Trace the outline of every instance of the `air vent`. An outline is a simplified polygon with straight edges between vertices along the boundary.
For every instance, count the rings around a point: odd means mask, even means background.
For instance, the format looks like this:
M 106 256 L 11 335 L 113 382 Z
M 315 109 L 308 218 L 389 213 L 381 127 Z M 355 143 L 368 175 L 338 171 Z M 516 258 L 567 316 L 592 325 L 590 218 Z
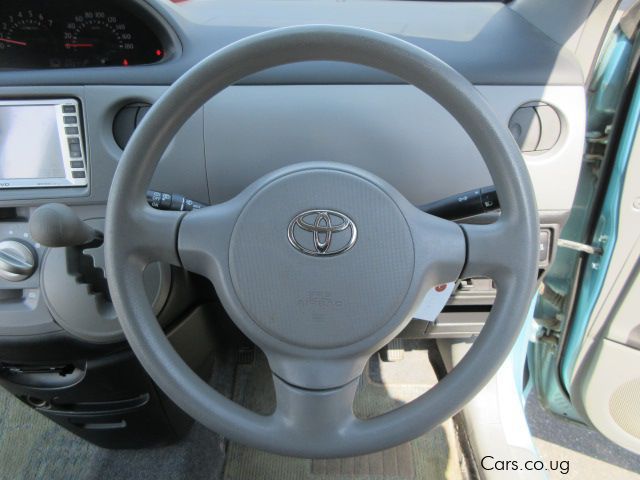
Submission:
M 120 110 L 115 116 L 113 124 L 113 135 L 116 142 L 120 148 L 124 150 L 131 136 L 150 108 L 151 106 L 145 103 L 128 104 Z
M 543 153 L 551 149 L 557 144 L 561 134 L 561 122 L 560 117 L 556 110 L 548 104 L 541 102 L 532 102 L 523 105 L 516 110 L 509 121 L 509 129 L 520 148 L 523 153 Z

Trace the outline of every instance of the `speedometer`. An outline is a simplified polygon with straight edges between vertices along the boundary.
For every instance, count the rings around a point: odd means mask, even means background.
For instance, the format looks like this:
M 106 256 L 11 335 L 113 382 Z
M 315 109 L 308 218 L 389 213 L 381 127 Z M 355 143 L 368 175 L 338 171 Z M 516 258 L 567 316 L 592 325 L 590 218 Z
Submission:
M 144 2 L 125 0 L 68 0 L 62 1 L 40 0 L 0 0 L 0 69 L 105 67 L 146 65 L 157 63 L 165 59 L 166 48 L 172 51 L 165 26 Z
M 112 65 L 128 65 L 130 55 L 135 49 L 135 42 L 132 34 L 127 28 L 126 23 L 116 16 L 108 14 L 102 10 L 87 11 L 75 16 L 73 20 L 67 23 L 64 35 L 64 48 L 72 53 L 70 59 L 75 59 L 77 66 L 101 65 L 105 66 Z

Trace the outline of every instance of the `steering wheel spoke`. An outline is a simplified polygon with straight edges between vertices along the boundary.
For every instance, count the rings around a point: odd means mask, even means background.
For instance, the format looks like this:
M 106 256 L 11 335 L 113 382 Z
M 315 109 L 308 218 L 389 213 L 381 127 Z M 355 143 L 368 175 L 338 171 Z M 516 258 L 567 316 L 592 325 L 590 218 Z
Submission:
M 461 227 L 456 223 L 427 214 L 410 205 L 404 212 L 410 226 L 415 247 L 415 274 L 421 286 L 426 289 L 458 279 L 465 262 L 465 238 Z
M 192 272 L 205 276 L 215 283 L 216 279 L 221 275 L 221 271 L 227 263 L 231 235 L 234 225 L 243 205 L 241 200 L 237 197 L 229 201 L 190 212 L 182 220 L 178 237 L 177 247 L 182 266 Z
M 486 225 L 466 224 L 462 226 L 465 233 L 467 245 L 467 260 L 461 276 L 468 277 L 476 277 L 481 276 L 491 278 L 498 283 L 503 283 L 516 273 L 517 262 L 513 259 L 522 254 L 522 245 L 518 245 L 518 239 L 522 237 L 510 225 L 503 220 L 499 220 L 495 223 Z
M 228 254 L 230 236 L 236 219 L 241 209 L 242 201 L 232 201 L 189 212 L 181 212 L 158 210 L 145 205 L 130 211 L 126 231 L 122 231 L 121 235 L 125 235 L 128 243 L 127 248 L 134 258 L 139 259 L 143 265 L 156 261 L 160 261 L 181 267 L 214 280 L 221 264 Z
M 342 434 L 360 420 L 355 417 L 353 410 L 353 404 L 358 385 L 360 379 L 355 379 L 344 385 L 336 388 L 319 390 L 311 390 L 293 386 L 275 375 L 273 376 L 277 405 L 272 419 L 286 435 L 293 435 L 302 442 L 313 442 L 318 443 L 339 441 Z
M 146 204 L 127 212 L 127 221 L 125 227 L 119 230 L 118 236 L 127 243 L 127 250 L 144 265 L 156 261 L 162 261 L 174 265 L 180 265 L 180 261 L 176 250 L 179 227 L 185 212 L 163 211 L 154 209 Z

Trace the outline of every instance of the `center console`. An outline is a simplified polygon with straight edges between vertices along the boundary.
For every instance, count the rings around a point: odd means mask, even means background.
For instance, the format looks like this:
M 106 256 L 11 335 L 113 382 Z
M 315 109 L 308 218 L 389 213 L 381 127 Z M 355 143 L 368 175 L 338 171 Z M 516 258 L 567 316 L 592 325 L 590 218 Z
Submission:
M 100 240 L 80 245 L 46 246 L 32 232 L 39 216 L 33 208 L 3 209 L 4 217 L 0 221 L 0 267 L 0 384 L 29 406 L 69 430 L 97 445 L 109 448 L 139 448 L 170 443 L 187 432 L 192 420 L 174 405 L 156 386 L 141 366 L 126 343 L 112 304 L 104 271 L 104 252 Z M 187 274 L 166 265 L 152 264 L 144 271 L 148 297 L 169 339 L 195 372 L 208 380 L 213 366 L 215 337 L 211 320 L 216 313 L 205 304 L 195 300 L 193 292 L 198 291 Z M 103 207 L 79 207 L 75 209 L 83 219 L 78 221 L 98 232 L 104 229 Z M 13 273 L 17 265 L 23 270 Z
M 87 139 L 86 128 L 89 118 L 80 96 L 62 95 L 58 98 L 13 98 L 0 100 L 0 384 L 30 407 L 78 435 L 100 446 L 111 448 L 136 448 L 169 443 L 185 433 L 192 421 L 160 391 L 138 362 L 125 340 L 112 304 L 104 267 L 103 237 L 105 204 L 93 197 L 89 163 L 90 144 Z M 169 339 L 193 369 L 205 379 L 211 374 L 215 340 L 211 318 L 215 314 L 207 303 L 197 300 L 191 276 L 166 265 L 157 263 L 148 266 L 144 274 L 148 297 Z M 102 157 L 97 147 L 94 151 L 97 161 Z M 99 185 L 111 183 L 109 174 Z

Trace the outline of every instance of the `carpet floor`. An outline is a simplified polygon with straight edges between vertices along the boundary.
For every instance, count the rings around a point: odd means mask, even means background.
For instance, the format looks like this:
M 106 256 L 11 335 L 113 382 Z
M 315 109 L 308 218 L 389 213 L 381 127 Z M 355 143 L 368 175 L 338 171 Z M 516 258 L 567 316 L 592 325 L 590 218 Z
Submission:
M 462 479 L 460 456 L 453 424 L 450 420 L 431 432 L 411 442 L 386 451 L 360 457 L 331 460 L 313 460 L 284 457 L 256 450 L 224 439 L 198 424 L 194 425 L 186 437 L 174 445 L 143 450 L 109 450 L 94 446 L 70 433 L 28 407 L 0 387 L 0 480 L 164 480 L 307 480 L 383 480 Z M 383 363 L 374 358 L 361 382 L 354 409 L 359 417 L 369 417 L 385 412 L 411 400 L 428 389 L 436 380 L 426 359 L 426 351 L 408 351 L 404 360 L 394 363 Z M 251 364 L 237 366 L 234 373 L 216 372 L 216 384 L 235 381 L 231 394 L 236 401 L 258 412 L 267 413 L 273 409 L 275 401 L 270 373 L 265 358 L 258 354 Z
M 327 460 L 315 460 L 285 457 L 250 448 L 234 442 L 229 442 L 223 480 L 387 480 L 462 479 L 461 461 L 453 423 L 450 419 L 439 427 L 413 441 L 388 450 L 358 457 Z M 437 381 L 424 350 L 413 350 L 405 353 L 404 360 L 392 363 L 380 362 L 377 356 L 373 358 L 368 367 L 367 372 L 362 378 L 354 404 L 354 411 L 359 418 L 367 418 L 392 410 L 422 394 Z M 267 362 L 259 355 L 251 366 L 238 366 L 234 395 L 234 400 L 259 413 L 266 414 L 272 412 L 275 406 L 275 396 Z

